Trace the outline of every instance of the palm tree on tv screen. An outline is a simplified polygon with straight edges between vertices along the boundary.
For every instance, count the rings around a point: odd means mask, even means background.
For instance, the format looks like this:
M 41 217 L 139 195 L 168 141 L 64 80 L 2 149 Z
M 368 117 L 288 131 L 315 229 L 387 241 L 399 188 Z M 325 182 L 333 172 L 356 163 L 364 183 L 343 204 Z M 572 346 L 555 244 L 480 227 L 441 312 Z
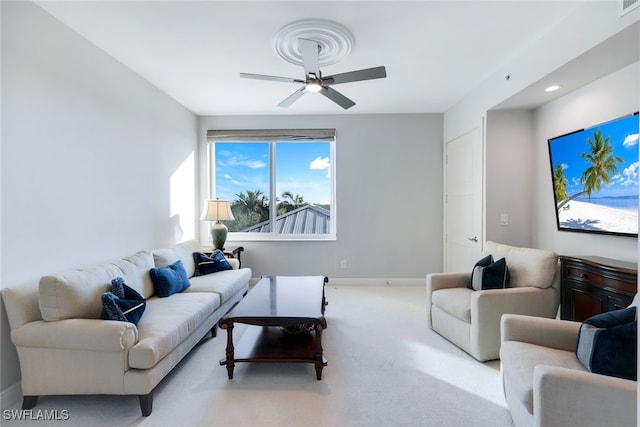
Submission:
M 615 175 L 618 171 L 617 163 L 623 163 L 624 161 L 621 157 L 613 155 L 614 150 L 609 141 L 609 136 L 603 138 L 600 130 L 598 129 L 594 133 L 592 138 L 587 138 L 587 143 L 590 151 L 581 153 L 581 157 L 591 164 L 588 168 L 584 170 L 580 178 L 580 183 L 585 185 L 582 191 L 564 199 L 558 206 L 558 211 L 570 201 L 584 194 L 591 198 L 592 191 L 599 192 L 603 183 L 606 184 L 610 183 L 610 176 Z

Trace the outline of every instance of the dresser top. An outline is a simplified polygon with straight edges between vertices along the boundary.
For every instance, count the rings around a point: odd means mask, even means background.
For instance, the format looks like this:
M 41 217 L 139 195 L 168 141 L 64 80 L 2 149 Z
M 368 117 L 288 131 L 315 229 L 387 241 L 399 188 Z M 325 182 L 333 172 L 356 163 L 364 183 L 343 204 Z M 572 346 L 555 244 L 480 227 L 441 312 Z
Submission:
M 637 263 L 619 260 L 596 256 L 590 256 L 584 255 L 576 256 L 562 255 L 558 258 L 566 260 L 573 260 L 579 262 L 584 262 L 596 266 L 606 266 L 615 269 L 629 270 L 633 272 L 637 272 Z

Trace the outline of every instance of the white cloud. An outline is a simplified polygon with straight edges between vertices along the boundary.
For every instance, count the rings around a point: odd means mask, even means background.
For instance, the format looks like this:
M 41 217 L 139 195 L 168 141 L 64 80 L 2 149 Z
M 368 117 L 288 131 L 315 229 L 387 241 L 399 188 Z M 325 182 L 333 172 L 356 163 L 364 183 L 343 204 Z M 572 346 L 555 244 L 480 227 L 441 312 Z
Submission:
M 329 159 L 328 157 L 318 157 L 312 161 L 309 166 L 311 170 L 324 170 L 330 168 L 330 164 Z
M 634 146 L 639 143 L 638 142 L 639 138 L 639 134 L 638 133 L 634 134 L 631 134 L 626 137 L 623 142 L 623 146 L 626 148 L 629 148 Z
M 327 172 L 326 174 L 327 178 L 330 178 L 330 169 L 331 171 L 329 159 L 328 157 L 318 157 L 312 161 L 309 166 L 310 170 L 326 170 Z
M 254 169 L 263 168 L 267 166 L 267 163 L 261 160 L 252 160 L 247 158 L 243 156 L 234 156 L 229 158 L 225 165 L 234 166 L 241 166 L 248 167 Z
M 561 167 L 563 170 L 567 170 L 569 167 L 570 166 L 566 163 L 562 163 L 561 166 Z
M 628 167 L 623 170 L 622 175 L 620 182 L 622 185 L 627 186 L 637 184 L 638 181 L 639 163 L 635 162 Z
M 224 174 L 223 177 L 228 180 L 232 182 L 233 184 L 240 185 L 241 183 L 235 179 L 230 175 L 228 174 Z

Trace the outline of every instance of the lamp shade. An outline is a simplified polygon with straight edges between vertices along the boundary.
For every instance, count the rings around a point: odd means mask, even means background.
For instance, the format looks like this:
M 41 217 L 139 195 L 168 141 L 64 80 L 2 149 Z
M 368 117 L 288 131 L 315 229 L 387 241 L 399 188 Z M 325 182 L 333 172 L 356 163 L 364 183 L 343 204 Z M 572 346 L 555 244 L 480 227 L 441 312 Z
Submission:
M 200 219 L 208 221 L 218 221 L 235 220 L 231 210 L 231 206 L 229 201 L 221 200 L 206 200 L 203 209 Z

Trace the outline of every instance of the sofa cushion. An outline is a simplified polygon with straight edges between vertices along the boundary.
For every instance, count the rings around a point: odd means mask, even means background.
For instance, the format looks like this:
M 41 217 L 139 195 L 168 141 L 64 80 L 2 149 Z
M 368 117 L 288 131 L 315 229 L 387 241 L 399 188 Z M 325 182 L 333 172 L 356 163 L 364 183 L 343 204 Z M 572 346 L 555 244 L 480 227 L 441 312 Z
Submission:
M 508 267 L 505 258 L 502 258 L 497 261 L 485 266 L 477 265 L 474 269 L 472 275 L 472 286 L 473 290 L 479 290 L 502 289 L 509 287 L 510 275 Z
M 180 292 L 188 288 L 190 284 L 188 277 L 181 260 L 179 260 L 165 267 L 153 268 L 150 270 L 150 274 L 155 290 L 157 296 L 162 297 L 167 297 Z
M 528 343 L 516 341 L 506 341 L 501 344 L 500 354 L 501 358 L 501 371 L 505 373 L 508 372 L 508 376 L 505 375 L 504 380 L 510 384 L 504 387 L 513 390 L 515 395 L 525 406 L 530 413 L 533 414 L 533 392 L 534 370 L 537 365 L 547 365 L 567 368 L 585 372 L 586 370 L 579 361 L 574 352 L 550 348 Z
M 129 366 L 138 369 L 148 369 L 154 366 L 174 349 L 208 318 L 220 305 L 219 295 L 212 293 L 187 293 L 183 292 L 167 298 L 152 297 L 147 302 L 147 309 L 137 326 L 138 330 L 138 343 L 129 352 Z
M 128 322 L 137 324 L 145 311 L 146 305 L 146 301 L 138 292 L 126 285 L 123 279 L 119 277 L 111 281 L 112 282 L 110 291 L 103 294 L 102 297 L 103 309 L 101 318 L 105 320 L 112 320 Z
M 237 293 L 246 291 L 248 282 L 251 277 L 251 269 L 245 268 L 237 270 L 227 270 L 214 273 L 209 275 L 192 277 L 190 280 L 191 286 L 185 292 L 189 293 L 196 292 L 212 292 L 218 294 L 221 299 L 221 303 L 224 303 Z
M 471 296 L 473 291 L 467 288 L 450 288 L 446 289 L 441 289 L 437 290 L 432 293 L 432 304 L 438 307 L 442 310 L 465 322 L 470 323 L 471 321 L 471 312 L 470 308 L 471 304 Z
M 198 276 L 210 274 L 221 271 L 233 269 L 232 268 L 221 250 L 217 249 L 209 256 L 208 256 L 200 252 L 194 252 L 193 255 L 195 266 L 195 272 L 194 276 Z
M 155 267 L 165 267 L 179 260 L 182 262 L 188 277 L 192 277 L 195 273 L 195 265 L 192 254 L 195 252 L 201 251 L 201 245 L 195 240 L 189 240 L 167 248 L 156 249 L 152 251 Z
M 475 263 L 475 264 L 471 272 L 471 274 L 469 280 L 467 284 L 467 288 L 472 289 L 473 289 L 473 282 L 474 272 L 477 266 L 478 267 L 485 267 L 493 263 L 494 261 L 493 256 L 490 254 L 484 257 Z
M 155 266 L 153 257 L 150 250 L 139 251 L 135 254 L 113 262 L 119 268 L 120 272 L 119 276 L 123 278 L 127 285 L 134 289 L 146 299 L 154 295 L 154 288 L 148 271 Z
M 637 361 L 637 331 L 636 306 L 630 308 L 602 313 L 585 320 L 580 327 L 576 349 L 576 354 L 579 360 L 590 372 L 637 381 L 637 364 L 629 361 Z
M 532 286 L 540 288 L 547 288 L 553 285 L 556 274 L 558 263 L 558 258 L 556 253 L 549 251 L 539 249 L 516 247 L 488 241 L 483 250 L 483 255 L 492 254 L 495 259 L 505 258 L 510 271 L 510 287 L 521 287 Z
M 128 284 L 145 298 L 153 294 L 152 288 L 148 272 L 152 265 L 152 254 L 148 251 L 141 251 L 126 258 L 93 266 L 42 277 L 39 282 L 39 305 L 43 320 L 53 321 L 71 318 L 87 318 L 100 319 L 102 311 L 102 294 L 108 291 L 112 280 L 117 277 L 123 277 Z
M 98 266 L 65 272 L 60 274 L 43 276 L 39 282 L 39 305 L 43 320 L 48 321 L 54 321 L 72 318 L 100 319 L 102 309 L 101 295 L 109 289 L 111 280 L 121 274 L 120 269 L 114 264 L 105 264 Z

